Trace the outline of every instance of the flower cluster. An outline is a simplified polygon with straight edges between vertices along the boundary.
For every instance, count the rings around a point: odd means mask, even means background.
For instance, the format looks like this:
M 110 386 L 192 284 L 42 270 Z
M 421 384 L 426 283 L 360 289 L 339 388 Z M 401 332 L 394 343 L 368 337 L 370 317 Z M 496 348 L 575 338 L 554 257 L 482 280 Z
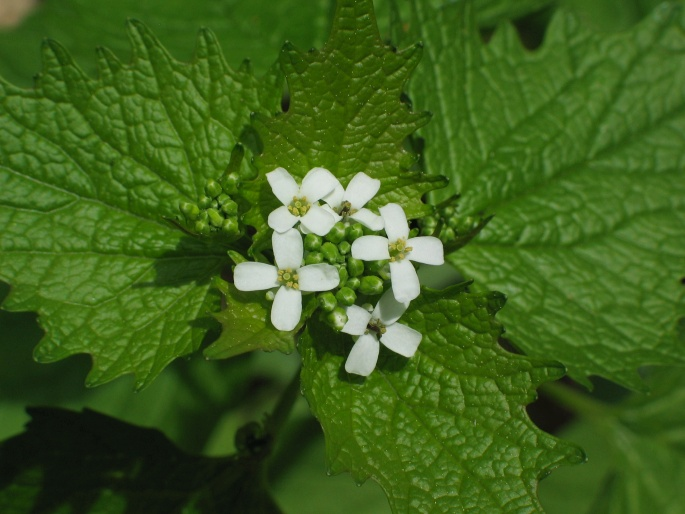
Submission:
M 318 167 L 310 170 L 299 185 L 285 169 L 278 168 L 265 175 L 273 192 L 282 205 L 268 215 L 268 226 L 273 229 L 272 242 L 275 265 L 258 262 L 241 262 L 235 266 L 234 282 L 237 289 L 244 291 L 268 290 L 267 296 L 274 299 L 270 319 L 277 330 L 293 331 L 301 321 L 303 294 L 318 292 L 318 304 L 327 323 L 336 330 L 353 336 L 355 343 L 345 365 L 347 372 L 367 376 L 375 369 L 381 343 L 391 350 L 406 357 L 413 356 L 421 341 L 421 334 L 398 321 L 410 304 L 420 294 L 420 286 L 414 263 L 437 265 L 444 263 L 443 243 L 434 236 L 417 236 L 416 229 L 411 231 L 404 211 L 400 205 L 392 203 L 379 207 L 379 215 L 365 207 L 380 189 L 381 182 L 361 172 L 356 174 L 345 189 L 330 171 Z M 382 294 L 374 309 L 369 303 L 357 304 Z

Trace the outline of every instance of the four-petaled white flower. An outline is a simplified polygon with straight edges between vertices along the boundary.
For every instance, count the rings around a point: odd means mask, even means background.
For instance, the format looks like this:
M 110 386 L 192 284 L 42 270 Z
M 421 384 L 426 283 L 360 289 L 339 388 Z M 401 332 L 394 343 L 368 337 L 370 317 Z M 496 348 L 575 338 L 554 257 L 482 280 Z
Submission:
M 367 377 L 376 366 L 380 347 L 379 342 L 391 350 L 406 357 L 413 357 L 422 339 L 421 333 L 407 326 L 397 322 L 407 308 L 410 302 L 398 302 L 393 295 L 392 288 L 381 297 L 373 312 L 369 312 L 364 308 L 354 305 L 347 307 L 348 320 L 341 331 L 356 337 L 356 341 L 345 363 L 345 371 Z
M 391 283 L 395 298 L 400 302 L 407 302 L 416 298 L 420 292 L 419 280 L 411 261 L 433 265 L 439 265 L 444 263 L 444 251 L 442 242 L 438 238 L 431 236 L 422 236 L 409 239 L 409 228 L 405 213 L 401 206 L 391 203 L 378 209 L 383 220 L 387 237 L 373 235 L 363 236 L 355 240 L 351 248 L 353 258 L 370 261 L 379 260 L 389 260 Z
M 380 180 L 372 178 L 362 172 L 358 172 L 351 180 L 345 190 L 339 182 L 338 182 L 334 190 L 322 199 L 327 203 L 335 214 L 337 220 L 347 221 L 349 219 L 356 221 L 375 231 L 380 231 L 383 227 L 383 221 L 381 217 L 364 207 L 375 195 L 378 191 L 381 184 Z M 322 207 L 326 209 L 327 205 Z
M 302 185 L 298 186 L 294 178 L 283 168 L 279 167 L 265 175 L 274 194 L 283 205 L 270 213 L 268 217 L 268 224 L 275 232 L 282 233 L 292 228 L 299 221 L 304 232 L 312 232 L 320 236 L 325 236 L 336 222 L 335 214 L 319 206 L 318 201 L 331 192 L 339 182 L 331 172 L 323 168 L 316 167 L 310 170 L 302 181 Z
M 302 309 L 302 292 L 326 291 L 339 286 L 339 274 L 337 268 L 328 264 L 314 264 L 301 267 L 303 255 L 303 242 L 301 233 L 293 228 L 281 233 L 273 232 L 272 243 L 276 266 L 258 262 L 243 262 L 236 265 L 234 272 L 234 283 L 236 288 L 242 291 L 266 290 L 279 287 L 275 295 L 271 312 L 271 320 L 275 328 L 284 331 L 294 330 L 300 320 Z

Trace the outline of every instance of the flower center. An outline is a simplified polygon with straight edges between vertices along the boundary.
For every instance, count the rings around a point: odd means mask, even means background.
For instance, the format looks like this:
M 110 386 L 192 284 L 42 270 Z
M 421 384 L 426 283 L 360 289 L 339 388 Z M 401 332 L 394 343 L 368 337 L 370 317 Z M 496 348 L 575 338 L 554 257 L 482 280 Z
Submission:
M 296 272 L 289 268 L 285 269 L 279 269 L 277 278 L 278 282 L 290 288 L 295 289 L 299 289 L 299 282 L 298 284 L 299 277 Z
M 337 210 L 338 214 L 345 220 L 350 216 L 356 213 L 358 209 L 353 209 L 351 203 L 348 201 L 344 201 Z
M 390 260 L 392 262 L 400 261 L 404 259 L 407 255 L 413 248 L 410 246 L 406 246 L 407 241 L 403 238 L 400 238 L 393 243 L 389 243 L 388 248 L 389 248 Z
M 385 334 L 386 330 L 386 326 L 378 319 L 372 318 L 367 325 L 367 329 L 366 333 L 370 332 L 374 332 L 378 336 Z
M 305 196 L 301 197 L 293 196 L 293 200 L 288 207 L 289 212 L 295 216 L 300 217 L 304 216 L 311 208 L 311 203 L 307 201 Z

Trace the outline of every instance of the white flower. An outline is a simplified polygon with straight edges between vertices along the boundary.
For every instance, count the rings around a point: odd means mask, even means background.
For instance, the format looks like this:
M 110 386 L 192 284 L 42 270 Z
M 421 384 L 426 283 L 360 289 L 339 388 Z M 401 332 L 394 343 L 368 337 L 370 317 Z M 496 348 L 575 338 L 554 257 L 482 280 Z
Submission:
M 302 235 L 294 228 L 281 233 L 273 232 L 272 243 L 276 266 L 258 262 L 241 262 L 234 269 L 234 283 L 236 288 L 242 291 L 251 291 L 278 288 L 274 298 L 271 314 L 271 321 L 278 330 L 287 331 L 293 330 L 300 320 L 302 309 L 302 292 L 331 290 L 339 285 L 339 274 L 337 268 L 328 264 L 315 264 L 301 267 L 303 255 L 303 246 Z
M 372 178 L 362 172 L 358 172 L 351 180 L 345 190 L 339 182 L 338 182 L 334 190 L 322 199 L 327 203 L 334 212 L 338 221 L 351 219 L 360 223 L 373 230 L 378 231 L 383 228 L 383 221 L 381 217 L 364 207 L 375 195 L 378 191 L 381 184 L 380 180 Z M 328 206 L 323 206 L 324 210 Z
M 379 353 L 379 336 L 382 344 L 393 351 L 406 357 L 413 357 L 422 339 L 422 333 L 397 322 L 408 307 L 409 302 L 399 303 L 393 295 L 392 290 L 388 290 L 380 299 L 372 313 L 363 308 L 355 305 L 347 307 L 348 321 L 341 331 L 356 336 L 356 341 L 345 363 L 345 371 L 367 377 L 375 368 Z
M 302 181 L 302 185 L 298 186 L 294 178 L 283 168 L 279 167 L 265 175 L 274 194 L 283 205 L 270 213 L 268 217 L 268 225 L 277 232 L 282 233 L 292 228 L 299 220 L 305 232 L 311 232 L 324 237 L 336 222 L 334 214 L 318 205 L 318 201 L 331 192 L 339 182 L 330 171 L 323 168 L 314 168 L 309 171 Z
M 408 239 L 409 229 L 406 216 L 401 206 L 390 203 L 378 209 L 383 220 L 387 237 L 371 235 L 358 238 L 352 245 L 351 252 L 354 258 L 368 261 L 379 260 L 389 260 L 392 289 L 398 302 L 407 302 L 412 300 L 420 294 L 420 285 L 416 271 L 410 261 L 434 265 L 444 264 L 444 251 L 442 242 L 438 238 L 430 236 L 424 236 Z

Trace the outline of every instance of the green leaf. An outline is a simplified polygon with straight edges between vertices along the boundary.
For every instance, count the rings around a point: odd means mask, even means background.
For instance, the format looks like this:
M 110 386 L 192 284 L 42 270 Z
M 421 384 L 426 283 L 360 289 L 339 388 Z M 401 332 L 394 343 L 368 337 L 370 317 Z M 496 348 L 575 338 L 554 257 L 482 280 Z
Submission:
M 135 55 L 131 65 L 123 65 L 108 50 L 99 51 L 99 80 L 89 80 L 57 43 L 48 40 L 43 47 L 44 69 L 34 90 L 24 90 L 0 82 L 0 227 L 0 277 L 14 286 L 3 306 L 10 310 L 36 310 L 46 334 L 34 354 L 42 362 L 55 361 L 77 353 L 90 353 L 94 364 L 86 382 L 94 386 L 126 373 L 135 373 L 138 389 L 146 385 L 173 359 L 196 350 L 213 322 L 206 312 L 218 309 L 219 294 L 210 294 L 210 279 L 227 263 L 226 248 L 187 237 L 163 220 L 176 216 L 180 201 L 196 201 L 206 179 L 220 175 L 253 110 L 271 112 L 280 103 L 281 81 L 274 75 L 259 83 L 246 68 L 236 72 L 228 67 L 211 32 L 202 31 L 192 64 L 177 63 L 142 24 L 132 22 L 129 29 Z
M 0 509 L 4 512 L 98 512 L 119 513 L 141 512 L 152 513 L 183 512 L 188 514 L 232 511 L 239 512 L 276 513 L 281 512 L 264 489 L 262 460 L 269 445 L 251 452 L 249 448 L 237 455 L 225 458 L 209 458 L 188 455 L 180 451 L 160 433 L 154 430 L 135 427 L 89 410 L 80 413 L 46 408 L 29 410 L 32 418 L 25 433 L 0 444 Z
M 662 0 L 604 0 L 600 1 L 590 0 L 561 0 L 561 4 L 576 14 L 588 26 L 605 31 L 617 31 L 629 29 L 664 1 Z
M 500 293 L 468 293 L 462 285 L 443 291 L 424 291 L 411 305 L 401 321 L 422 333 L 423 338 L 416 355 L 409 360 L 383 349 L 376 370 L 366 379 L 345 373 L 343 365 L 352 345 L 352 339 L 344 334 L 337 335 L 322 324 L 310 324 L 298 347 L 303 356 L 302 388 L 314 414 L 321 421 L 326 437 L 328 462 L 333 473 L 349 469 L 358 482 L 371 477 L 383 487 L 395 512 L 542 512 L 536 494 L 537 480 L 559 465 L 580 462 L 584 457 L 579 449 L 542 432 L 528 419 L 524 406 L 535 399 L 535 387 L 564 373 L 559 367 L 506 352 L 497 344 L 503 328 L 493 317 L 505 301 Z
M 214 316 L 222 324 L 222 332 L 218 339 L 205 349 L 203 353 L 208 359 L 222 359 L 259 349 L 267 351 L 280 351 L 284 353 L 291 353 L 295 348 L 295 336 L 302 326 L 304 322 L 312 313 L 316 306 L 316 297 L 312 295 L 304 300 L 302 320 L 293 331 L 286 332 L 275 329 L 270 320 L 270 314 L 272 302 L 268 301 L 263 293 L 260 300 L 256 302 L 256 295 L 252 292 L 243 292 L 238 290 L 231 284 L 224 283 L 218 286 L 227 299 L 227 307 Z
M 476 19 L 479 26 L 493 26 L 503 21 L 514 19 L 521 17 L 542 9 L 555 3 L 555 0 L 474 0 L 474 6 L 476 14 Z
M 46 36 L 60 41 L 89 76 L 98 72 L 93 57 L 95 47 L 105 46 L 127 60 L 131 48 L 122 28 L 128 18 L 139 19 L 152 29 L 171 54 L 185 60 L 190 58 L 196 31 L 204 26 L 214 32 L 231 65 L 236 67 L 247 57 L 261 74 L 273 64 L 276 50 L 287 39 L 306 48 L 324 41 L 329 26 L 330 0 L 312 0 L 305 2 L 294 0 L 282 0 L 275 2 L 264 0 L 196 0 L 189 2 L 182 0 L 124 0 L 102 3 L 85 0 L 61 0 L 57 2 L 40 2 L 34 13 L 15 29 L 0 32 L 0 75 L 18 85 L 31 86 L 31 79 L 40 68 L 39 42 Z
M 417 0 L 413 9 L 427 49 L 420 75 L 409 85 L 413 101 L 436 112 L 435 121 L 420 132 L 427 142 L 424 154 L 426 170 L 451 177 L 451 188 L 443 194 L 461 193 L 461 216 L 495 213 L 495 217 L 472 243 L 449 257 L 463 275 L 485 288 L 505 291 L 511 299 L 501 318 L 509 328 L 508 337 L 529 355 L 560 360 L 574 379 L 588 385 L 588 375 L 599 375 L 636 389 L 643 387 L 634 369 L 645 364 L 685 363 L 685 347 L 674 340 L 677 320 L 685 316 L 685 289 L 680 282 L 685 263 L 685 182 L 682 167 L 685 144 L 685 42 L 682 10 L 676 5 L 665 5 L 632 31 L 610 36 L 593 33 L 568 14 L 560 11 L 549 28 L 541 50 L 525 52 L 512 27 L 502 27 L 485 46 L 475 29 L 467 2 L 436 11 Z
M 417 45 L 403 52 L 396 52 L 381 41 L 376 25 L 371 0 L 340 0 L 338 4 L 330 36 L 323 49 L 303 53 L 286 43 L 281 52 L 280 63 L 291 91 L 288 111 L 274 117 L 256 116 L 254 124 L 263 146 L 263 151 L 255 163 L 263 174 L 281 166 L 300 179 L 312 168 L 318 166 L 327 168 L 345 184 L 360 171 L 381 180 L 381 189 L 369 206 L 373 208 L 394 201 L 403 206 L 409 218 L 417 218 L 431 212 L 431 208 L 421 202 L 421 195 L 446 184 L 443 178 L 428 176 L 409 170 L 417 156 L 404 148 L 406 138 L 430 119 L 428 113 L 414 113 L 402 98 L 402 88 L 420 58 L 421 47 Z M 257 239 L 265 240 L 265 219 L 279 205 L 265 179 L 255 182 L 246 194 L 253 206 L 245 220 L 260 230 Z
M 566 494 L 569 501 L 564 508 L 550 509 L 548 513 L 585 512 L 601 514 L 681 513 L 685 502 L 685 492 L 682 487 L 685 475 L 685 379 L 681 369 L 666 369 L 654 370 L 646 381 L 652 391 L 650 395 L 635 394 L 617 405 L 590 404 L 590 411 L 583 402 L 578 410 L 582 418 L 573 427 L 574 440 L 586 447 L 590 464 L 594 462 L 596 470 L 605 474 L 596 481 L 596 491 L 587 490 L 579 499 L 578 489 L 570 490 L 566 480 L 567 470 L 562 470 L 557 477 L 553 475 L 546 496 Z M 587 510 L 588 499 L 592 501 L 592 508 Z M 605 460 L 599 464 L 594 461 Z

